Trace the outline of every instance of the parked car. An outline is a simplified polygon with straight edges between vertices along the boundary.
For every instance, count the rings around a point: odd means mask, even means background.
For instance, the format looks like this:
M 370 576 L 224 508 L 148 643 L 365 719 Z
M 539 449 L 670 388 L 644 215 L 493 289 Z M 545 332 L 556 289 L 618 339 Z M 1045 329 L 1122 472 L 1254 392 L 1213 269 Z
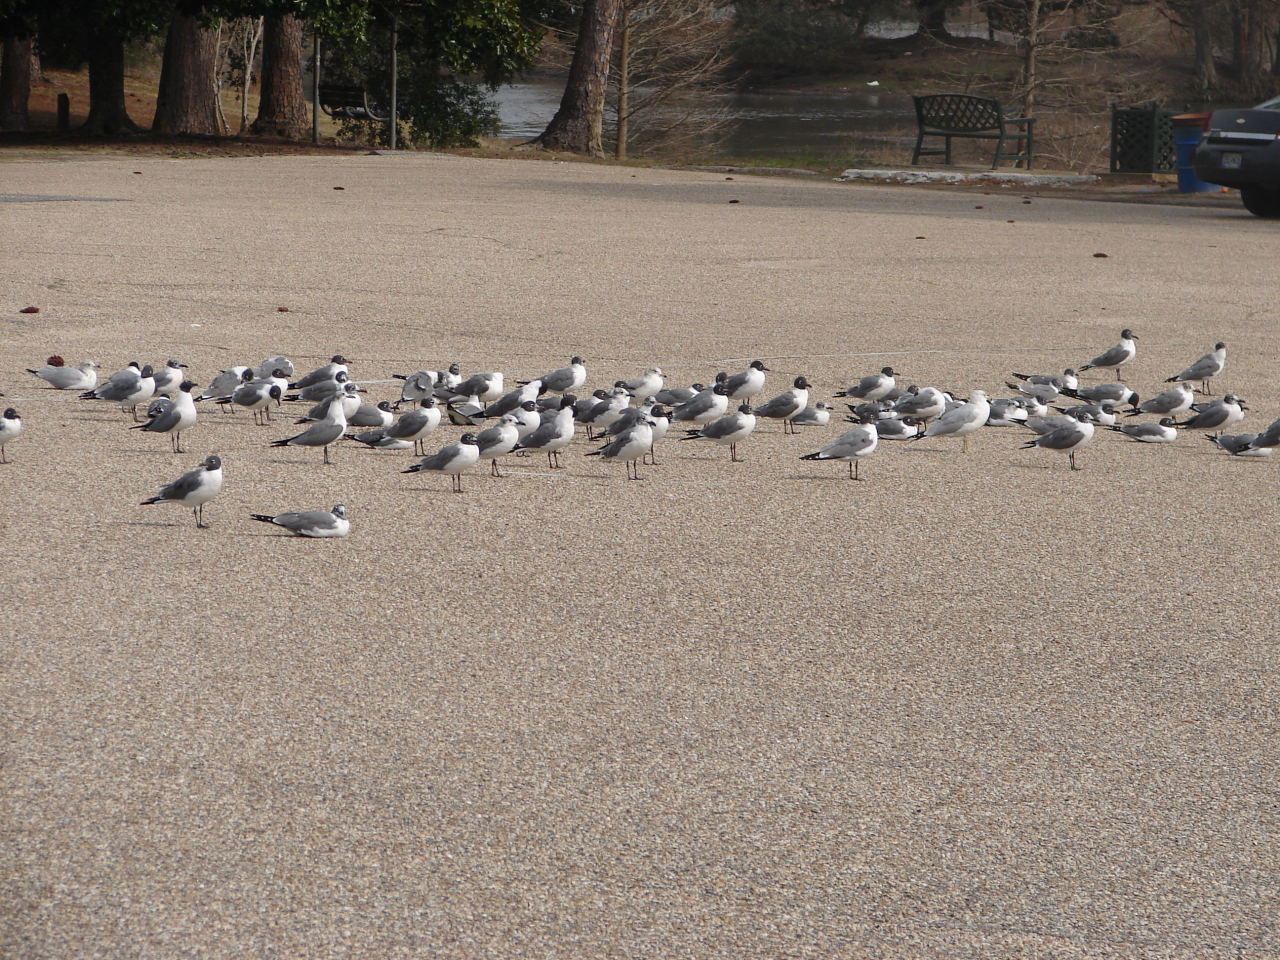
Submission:
M 1194 154 L 1193 163 L 1196 177 L 1207 182 L 1240 189 L 1244 207 L 1259 217 L 1280 217 L 1280 97 L 1275 97 L 1251 109 L 1228 109 L 1214 111 L 1208 119 L 1206 132 Z

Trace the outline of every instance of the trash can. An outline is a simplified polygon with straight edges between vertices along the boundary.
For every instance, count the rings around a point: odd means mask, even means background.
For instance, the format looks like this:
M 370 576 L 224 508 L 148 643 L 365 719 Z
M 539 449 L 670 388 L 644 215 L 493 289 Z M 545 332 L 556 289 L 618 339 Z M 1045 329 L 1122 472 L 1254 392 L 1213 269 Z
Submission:
M 1206 113 L 1177 114 L 1172 118 L 1173 128 L 1173 138 L 1177 161 L 1178 192 L 1185 193 L 1209 192 L 1221 190 L 1219 186 L 1200 180 L 1195 174 L 1193 167 L 1193 158 L 1195 150 L 1204 134 L 1210 114 Z

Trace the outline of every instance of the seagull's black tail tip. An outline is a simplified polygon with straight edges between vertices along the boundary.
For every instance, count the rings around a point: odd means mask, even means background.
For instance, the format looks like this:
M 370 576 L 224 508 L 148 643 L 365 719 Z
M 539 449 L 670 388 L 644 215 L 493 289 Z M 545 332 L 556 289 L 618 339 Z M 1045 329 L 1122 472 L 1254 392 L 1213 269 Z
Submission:
M 274 517 L 269 515 L 249 514 L 250 518 L 258 521 L 271 523 L 274 522 Z
M 823 459 L 819 452 L 812 453 L 800 456 L 798 459 L 807 461 Z
M 394 374 L 393 372 L 392 376 L 394 379 L 403 380 L 408 380 L 409 375 Z
M 283 447 L 289 445 L 289 439 L 282 439 L 284 440 L 273 441 L 270 445 L 273 447 Z
M 1167 382 L 1171 383 L 1173 382 L 1177 382 L 1178 378 L 1176 376 L 1172 376 L 1166 379 L 1162 382 Z
M 157 496 L 141 502 L 140 505 L 149 505 L 162 502 L 165 498 Z

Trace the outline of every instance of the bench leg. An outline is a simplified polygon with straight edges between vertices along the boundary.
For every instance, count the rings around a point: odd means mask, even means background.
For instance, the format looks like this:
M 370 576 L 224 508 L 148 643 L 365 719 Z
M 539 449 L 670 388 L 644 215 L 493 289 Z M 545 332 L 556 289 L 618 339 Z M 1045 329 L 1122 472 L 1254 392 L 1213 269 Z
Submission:
M 920 133 L 917 138 L 911 161 L 912 165 L 918 165 L 924 139 L 924 134 Z
M 944 138 L 945 143 L 944 165 L 952 165 L 952 152 L 951 154 L 952 139 L 949 135 Z
M 995 152 L 992 167 L 993 170 L 998 169 L 1000 163 L 1003 158 L 1003 152 L 1004 138 L 1002 134 L 996 141 Z

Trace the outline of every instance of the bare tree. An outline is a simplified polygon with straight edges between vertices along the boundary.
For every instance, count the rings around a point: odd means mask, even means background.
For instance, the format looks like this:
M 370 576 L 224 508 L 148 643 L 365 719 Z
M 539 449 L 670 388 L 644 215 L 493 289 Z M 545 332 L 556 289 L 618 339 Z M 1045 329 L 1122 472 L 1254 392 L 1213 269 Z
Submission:
M 240 116 L 237 134 L 242 136 L 249 130 L 249 94 L 257 73 L 255 65 L 263 32 L 263 17 L 250 17 L 225 21 L 220 38 L 219 61 L 217 75 L 220 88 L 234 88 L 240 103 Z
M 725 88 L 729 59 L 730 25 L 722 7 L 714 0 L 625 0 L 618 29 L 618 50 L 612 75 L 614 94 L 611 106 L 615 122 L 615 157 L 625 160 L 633 133 L 640 132 L 649 140 L 671 145 L 684 134 L 706 137 L 713 127 L 723 126 L 725 118 L 708 117 L 705 107 L 672 110 L 683 95 L 696 90 L 704 95 Z

